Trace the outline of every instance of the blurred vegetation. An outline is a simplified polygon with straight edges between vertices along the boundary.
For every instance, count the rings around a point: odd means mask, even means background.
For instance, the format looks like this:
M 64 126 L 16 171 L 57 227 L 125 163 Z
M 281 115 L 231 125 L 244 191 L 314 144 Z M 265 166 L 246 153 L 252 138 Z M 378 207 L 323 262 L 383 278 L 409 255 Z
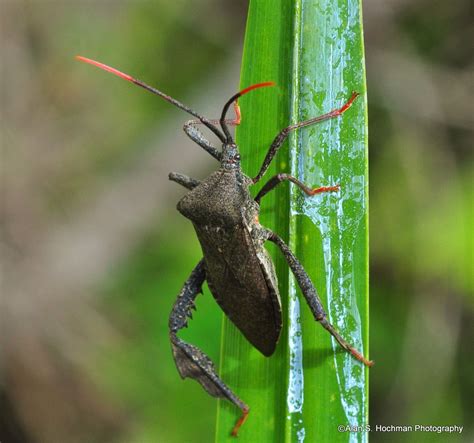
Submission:
M 156 178 L 155 188 L 143 187 L 142 198 L 125 193 L 143 178 L 139 175 L 130 187 L 126 178 L 149 171 L 138 167 L 143 158 L 171 158 L 175 169 L 201 178 L 214 164 L 198 151 L 181 133 L 177 139 L 160 139 L 159 135 L 177 133 L 185 116 L 153 96 L 73 60 L 77 52 L 103 61 L 146 81 L 194 106 L 200 93 L 209 97 L 217 108 L 237 86 L 238 65 L 234 85 L 225 83 L 219 68 L 241 50 L 246 6 L 223 0 L 202 1 L 198 7 L 188 1 L 40 2 L 4 0 L 1 5 L 2 84 L 1 107 L 3 214 L 2 258 L 5 277 L 2 289 L 2 379 L 0 383 L 0 441 L 5 442 L 196 442 L 213 440 L 216 404 L 195 381 L 181 381 L 172 361 L 167 334 L 167 320 L 174 298 L 201 254 L 190 224 L 175 214 L 174 205 L 181 191 L 163 175 Z M 472 56 L 468 43 L 472 37 L 468 0 L 458 0 L 434 7 L 428 0 L 381 2 L 365 0 L 364 11 L 369 107 L 371 275 L 370 349 L 376 365 L 371 372 L 370 424 L 455 424 L 464 426 L 463 434 L 371 434 L 372 441 L 454 442 L 474 440 L 473 273 L 473 187 Z M 190 327 L 184 335 L 217 361 L 222 317 L 206 289 Z M 163 197 L 139 224 L 132 221 L 111 238 L 115 226 L 132 217 L 149 194 Z M 115 206 L 102 198 L 117 188 L 122 183 Z M 180 170 L 180 162 L 189 157 L 194 164 Z

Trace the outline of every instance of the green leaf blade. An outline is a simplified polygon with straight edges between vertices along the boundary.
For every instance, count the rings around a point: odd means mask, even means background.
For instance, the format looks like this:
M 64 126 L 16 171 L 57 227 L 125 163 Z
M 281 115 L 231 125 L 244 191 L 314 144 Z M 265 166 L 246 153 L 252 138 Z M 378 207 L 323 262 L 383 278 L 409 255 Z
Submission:
M 291 72 L 275 60 L 291 60 L 292 8 L 291 2 L 278 1 L 274 3 L 252 1 L 249 10 L 241 76 L 241 88 L 264 81 L 274 81 L 277 88 L 264 88 L 243 96 L 239 101 L 242 112 L 242 123 L 235 133 L 241 151 L 243 171 L 250 176 L 256 175 L 271 142 L 280 129 L 289 123 Z M 285 404 L 280 401 L 285 395 L 286 381 L 280 377 L 285 371 L 285 346 L 279 347 L 274 355 L 279 357 L 270 359 L 263 356 L 247 342 L 235 327 L 225 318 L 223 328 L 223 339 L 220 374 L 238 396 L 250 406 L 250 415 L 239 435 L 239 442 L 268 441 L 269 435 L 283 435 L 285 423 L 279 419 L 285 412 Z M 260 221 L 285 237 L 288 230 L 288 196 L 284 189 L 265 197 Z M 239 411 L 226 401 L 219 401 L 216 441 L 231 441 L 230 433 L 238 417 Z M 288 170 L 288 154 L 286 146 L 272 164 L 265 177 L 269 177 L 281 170 Z M 287 278 L 287 267 L 280 256 L 273 254 L 277 271 L 282 292 L 286 292 Z M 286 342 L 284 331 L 281 342 Z M 284 441 L 277 437 L 274 441 Z
M 342 116 L 298 132 L 292 140 L 291 153 L 292 173 L 306 183 L 316 186 L 341 185 L 340 192 L 310 199 L 304 197 L 293 187 L 291 194 L 291 213 L 295 214 L 290 225 L 291 245 L 308 269 L 331 322 L 351 344 L 361 351 L 367 352 L 368 324 L 367 209 L 367 135 L 364 56 L 363 51 L 360 5 L 357 1 L 345 2 L 325 0 L 304 0 L 301 7 L 299 43 L 294 55 L 296 60 L 294 76 L 297 87 L 291 122 L 300 121 L 329 111 L 342 105 L 354 90 L 362 94 L 351 108 Z M 301 415 L 293 418 L 293 434 L 304 431 L 309 441 L 319 441 L 323 436 L 330 441 L 366 441 L 366 433 L 338 433 L 337 425 L 361 426 L 367 423 L 368 396 L 367 369 L 341 350 L 332 338 L 332 352 L 328 353 L 328 333 L 320 328 L 315 328 L 313 316 L 307 309 L 302 309 L 301 320 L 303 353 L 304 403 Z M 290 293 L 290 307 L 298 301 L 293 289 Z
M 274 160 L 272 167 L 258 185 L 257 190 L 276 172 L 289 172 L 310 186 L 341 185 L 340 193 L 304 197 L 298 187 L 282 184 L 262 201 L 261 223 L 278 233 L 294 250 L 312 279 L 331 321 L 346 339 L 367 355 L 368 351 L 367 142 L 367 121 L 364 60 L 360 2 L 301 0 L 297 2 L 251 1 L 247 26 L 241 81 L 241 88 L 260 81 L 274 80 L 278 86 L 277 91 L 263 90 L 253 92 L 240 100 L 243 119 L 236 136 L 242 153 L 244 171 L 251 176 L 256 174 L 274 136 L 284 127 L 340 107 L 356 89 L 361 95 L 351 109 L 341 117 L 300 130 L 293 134 Z M 367 423 L 368 395 L 368 374 L 361 364 L 339 349 L 326 331 L 316 323 L 280 252 L 269 246 L 275 261 L 282 300 L 284 325 L 277 351 L 271 358 L 265 358 L 249 345 L 228 320 L 224 320 L 221 371 L 223 379 L 251 408 L 250 415 L 239 436 L 239 442 L 367 441 L 367 433 L 338 433 L 337 425 L 361 426 Z M 236 408 L 220 400 L 217 427 L 216 442 L 226 441 L 238 415 Z

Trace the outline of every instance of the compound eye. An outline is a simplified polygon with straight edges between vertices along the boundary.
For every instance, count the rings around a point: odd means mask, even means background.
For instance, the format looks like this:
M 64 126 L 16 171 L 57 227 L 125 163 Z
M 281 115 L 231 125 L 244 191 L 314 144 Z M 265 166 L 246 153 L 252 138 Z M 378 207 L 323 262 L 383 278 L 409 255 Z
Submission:
M 241 159 L 240 154 L 236 154 L 235 157 L 236 160 L 240 160 Z

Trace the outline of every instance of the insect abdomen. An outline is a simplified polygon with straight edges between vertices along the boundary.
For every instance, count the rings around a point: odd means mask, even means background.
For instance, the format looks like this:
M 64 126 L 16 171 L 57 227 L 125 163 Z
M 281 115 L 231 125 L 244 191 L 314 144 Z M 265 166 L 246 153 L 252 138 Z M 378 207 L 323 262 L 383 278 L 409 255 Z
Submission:
M 245 227 L 241 223 L 232 230 L 228 230 L 216 227 L 194 225 L 204 253 L 208 285 L 214 297 L 227 316 L 259 351 L 268 356 L 273 353 L 280 334 L 282 321 L 281 312 L 275 277 L 267 275 L 268 271 L 260 262 L 249 234 Z M 266 267 L 270 266 L 274 275 L 273 266 L 269 259 Z

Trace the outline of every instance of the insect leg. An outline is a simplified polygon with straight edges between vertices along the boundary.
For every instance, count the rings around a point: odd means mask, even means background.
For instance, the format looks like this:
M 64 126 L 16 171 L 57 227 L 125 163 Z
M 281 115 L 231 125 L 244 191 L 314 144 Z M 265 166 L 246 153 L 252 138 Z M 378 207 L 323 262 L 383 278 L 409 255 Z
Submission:
M 258 173 L 253 179 L 253 184 L 259 181 L 265 173 L 269 166 L 273 158 L 281 147 L 291 131 L 304 127 L 329 119 L 342 115 L 352 104 L 359 94 L 357 92 L 353 92 L 349 100 L 341 107 L 320 116 L 315 117 L 311 119 L 291 125 L 285 128 L 276 136 L 269 149 Z
M 355 358 L 367 366 L 372 366 L 373 362 L 368 360 L 359 352 L 345 341 L 330 323 L 328 322 L 326 314 L 312 282 L 301 264 L 283 240 L 273 232 L 270 232 L 269 239 L 279 247 L 286 259 L 310 308 L 316 321 L 320 322 L 323 327 L 335 338 L 339 345 Z
M 183 128 L 184 132 L 188 135 L 188 137 L 200 146 L 216 159 L 220 161 L 222 156 L 221 152 L 214 147 L 203 135 L 200 130 L 196 126 L 196 124 L 201 123 L 197 120 L 189 120 L 184 124 Z
M 200 124 L 204 124 L 199 120 L 189 120 L 184 124 L 183 129 L 188 136 L 192 140 L 200 146 L 216 159 L 220 161 L 222 157 L 222 153 L 217 149 L 206 139 L 202 133 L 196 126 Z M 239 125 L 241 121 L 241 117 L 239 105 L 236 101 L 234 104 L 234 109 L 236 117 L 232 120 L 225 120 L 226 124 L 231 125 Z M 219 120 L 209 120 L 210 123 L 215 124 L 219 124 Z
M 340 188 L 338 185 L 334 186 L 321 187 L 315 188 L 311 188 L 307 186 L 303 183 L 294 177 L 285 173 L 281 173 L 274 176 L 264 185 L 255 198 L 255 200 L 258 204 L 260 202 L 261 198 L 273 189 L 280 183 L 287 180 L 295 184 L 301 189 L 309 196 L 312 196 L 319 193 L 328 192 L 337 192 Z
M 192 318 L 192 314 L 191 310 L 196 308 L 194 302 L 198 294 L 202 292 L 202 284 L 204 283 L 206 276 L 203 258 L 194 269 L 188 279 L 185 283 L 173 307 L 169 320 L 169 331 L 173 354 L 177 368 L 182 378 L 190 377 L 198 381 L 209 394 L 215 397 L 226 398 L 242 410 L 242 415 L 234 427 L 232 435 L 236 436 L 239 428 L 245 421 L 249 412 L 249 407 L 236 396 L 224 382 L 220 379 L 216 373 L 214 365 L 210 358 L 206 355 L 198 348 L 181 340 L 177 335 L 178 331 L 186 327 L 188 323 L 188 319 Z
M 200 183 L 200 181 L 187 176 L 186 175 L 174 172 L 170 172 L 172 173 L 169 173 L 169 180 L 173 181 L 191 190 L 198 186 Z

